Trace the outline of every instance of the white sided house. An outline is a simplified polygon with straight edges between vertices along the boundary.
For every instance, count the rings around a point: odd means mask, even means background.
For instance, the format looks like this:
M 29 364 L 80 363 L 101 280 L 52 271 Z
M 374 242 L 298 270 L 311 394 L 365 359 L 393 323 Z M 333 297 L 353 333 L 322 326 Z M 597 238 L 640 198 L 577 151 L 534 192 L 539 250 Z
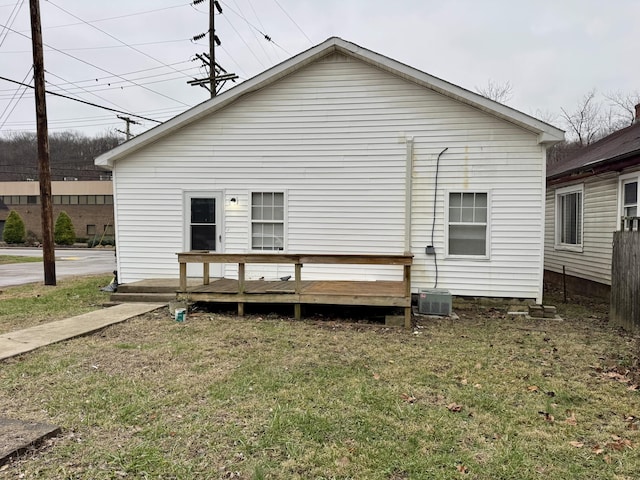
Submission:
M 564 139 L 562 131 L 515 110 L 342 39 L 332 38 L 205 102 L 98 157 L 95 164 L 113 170 L 118 273 L 122 284 L 152 278 L 178 278 L 177 252 L 204 250 L 229 253 L 356 254 L 413 254 L 412 292 L 425 288 L 446 288 L 454 295 L 542 299 L 546 148 Z M 401 280 L 402 272 L 391 266 L 304 265 L 304 278 L 375 280 Z M 293 265 L 253 265 L 247 265 L 246 279 L 273 278 L 292 274 Z M 234 277 L 237 267 L 223 264 L 212 275 Z

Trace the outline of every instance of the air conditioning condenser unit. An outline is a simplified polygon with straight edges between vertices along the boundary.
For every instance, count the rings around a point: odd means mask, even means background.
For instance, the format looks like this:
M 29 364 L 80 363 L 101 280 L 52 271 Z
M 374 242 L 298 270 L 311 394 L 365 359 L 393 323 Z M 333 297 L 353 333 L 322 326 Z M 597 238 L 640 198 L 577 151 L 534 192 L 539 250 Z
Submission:
M 452 298 L 451 294 L 448 290 L 438 289 L 422 289 L 419 291 L 418 306 L 418 311 L 420 314 L 450 316 L 452 312 Z

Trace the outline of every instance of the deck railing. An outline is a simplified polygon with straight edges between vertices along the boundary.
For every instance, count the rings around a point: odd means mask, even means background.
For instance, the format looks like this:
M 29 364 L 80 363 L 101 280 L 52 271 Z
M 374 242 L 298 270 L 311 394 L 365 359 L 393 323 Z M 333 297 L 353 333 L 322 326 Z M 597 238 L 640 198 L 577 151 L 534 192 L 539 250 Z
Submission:
M 254 254 L 211 253 L 205 252 L 185 252 L 177 254 L 180 270 L 180 293 L 188 293 L 187 284 L 187 264 L 192 263 L 203 264 L 203 270 L 202 285 L 209 285 L 211 280 L 209 264 L 214 263 L 236 263 L 238 267 L 237 295 L 241 298 L 245 293 L 245 270 L 246 264 L 291 264 L 295 265 L 294 276 L 294 293 L 302 299 L 302 268 L 304 264 L 316 264 L 339 265 L 351 264 L 366 265 L 397 265 L 403 267 L 402 287 L 405 312 L 405 326 L 410 327 L 411 323 L 411 267 L 413 255 L 325 254 Z M 296 318 L 301 318 L 301 305 L 304 301 L 294 304 Z M 242 301 L 238 301 L 238 310 L 241 315 L 244 310 Z

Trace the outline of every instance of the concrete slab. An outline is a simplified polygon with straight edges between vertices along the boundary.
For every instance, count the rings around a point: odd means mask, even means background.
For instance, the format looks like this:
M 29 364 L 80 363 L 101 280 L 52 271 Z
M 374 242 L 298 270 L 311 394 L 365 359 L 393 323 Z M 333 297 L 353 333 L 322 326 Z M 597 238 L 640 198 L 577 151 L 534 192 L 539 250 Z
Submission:
M 129 303 L 98 310 L 70 318 L 0 335 L 0 360 L 28 352 L 40 347 L 89 333 L 105 327 L 166 306 L 166 303 Z
M 32 422 L 28 422 L 0 417 L 0 465 L 4 464 L 12 457 L 26 450 L 31 446 L 35 446 L 43 440 L 59 434 L 61 429 L 56 426 L 42 423 Z

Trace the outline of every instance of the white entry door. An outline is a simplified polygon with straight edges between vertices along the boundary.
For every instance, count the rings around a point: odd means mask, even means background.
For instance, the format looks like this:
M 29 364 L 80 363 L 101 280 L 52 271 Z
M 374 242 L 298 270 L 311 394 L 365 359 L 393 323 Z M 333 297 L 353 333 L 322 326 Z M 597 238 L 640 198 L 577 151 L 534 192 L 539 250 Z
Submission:
M 185 251 L 192 251 L 223 252 L 222 208 L 222 192 L 185 192 Z M 201 264 L 187 264 L 187 273 L 189 277 L 203 276 L 203 269 Z M 222 276 L 222 264 L 210 264 L 210 274 L 213 278 Z

